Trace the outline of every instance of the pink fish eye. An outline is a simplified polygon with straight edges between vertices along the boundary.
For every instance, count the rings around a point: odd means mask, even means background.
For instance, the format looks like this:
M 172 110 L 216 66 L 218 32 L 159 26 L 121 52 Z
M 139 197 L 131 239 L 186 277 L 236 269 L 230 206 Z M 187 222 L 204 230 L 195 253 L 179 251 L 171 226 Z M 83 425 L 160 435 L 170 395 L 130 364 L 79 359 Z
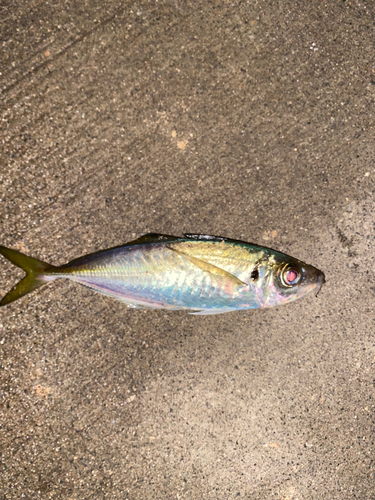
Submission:
M 298 269 L 294 268 L 288 268 L 284 270 L 283 275 L 283 280 L 286 286 L 291 286 L 295 285 L 299 282 L 301 275 Z

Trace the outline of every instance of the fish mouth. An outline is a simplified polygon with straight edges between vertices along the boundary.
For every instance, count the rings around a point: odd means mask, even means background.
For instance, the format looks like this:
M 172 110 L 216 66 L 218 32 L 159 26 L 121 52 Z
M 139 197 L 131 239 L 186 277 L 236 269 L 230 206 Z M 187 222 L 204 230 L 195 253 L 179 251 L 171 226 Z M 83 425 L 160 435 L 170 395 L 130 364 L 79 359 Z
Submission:
M 321 272 L 317 278 L 316 285 L 316 289 L 315 296 L 319 296 L 318 295 L 322 287 L 325 283 L 326 282 L 324 273 Z

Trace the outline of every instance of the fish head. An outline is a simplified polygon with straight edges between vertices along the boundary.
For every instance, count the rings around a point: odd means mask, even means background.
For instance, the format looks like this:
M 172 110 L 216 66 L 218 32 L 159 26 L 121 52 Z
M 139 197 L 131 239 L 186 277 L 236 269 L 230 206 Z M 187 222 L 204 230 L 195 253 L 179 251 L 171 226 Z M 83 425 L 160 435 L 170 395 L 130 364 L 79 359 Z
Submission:
M 250 275 L 250 286 L 255 294 L 257 307 L 270 307 L 279 305 L 296 300 L 304 296 L 313 292 L 317 294 L 325 281 L 324 274 L 318 269 L 301 261 L 280 253 L 273 251 L 262 256 L 252 268 Z
M 298 260 L 282 254 L 272 256 L 269 262 L 271 266 L 272 270 L 269 274 L 269 288 L 270 292 L 268 298 L 268 305 L 276 305 L 293 301 L 313 292 L 317 295 L 322 286 L 325 282 L 324 274 L 318 269 L 312 266 Z

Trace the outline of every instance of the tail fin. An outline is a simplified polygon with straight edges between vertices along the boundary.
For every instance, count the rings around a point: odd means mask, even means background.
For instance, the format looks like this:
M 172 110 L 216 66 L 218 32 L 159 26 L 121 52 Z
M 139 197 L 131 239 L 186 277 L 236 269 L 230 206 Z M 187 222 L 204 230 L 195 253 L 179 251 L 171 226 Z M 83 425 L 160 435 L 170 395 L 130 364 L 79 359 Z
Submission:
M 0 306 L 6 305 L 18 299 L 46 283 L 45 274 L 56 269 L 54 266 L 30 257 L 15 250 L 0 246 L 0 254 L 3 256 L 15 265 L 23 269 L 27 273 L 25 277 L 18 282 L 3 298 L 0 302 Z

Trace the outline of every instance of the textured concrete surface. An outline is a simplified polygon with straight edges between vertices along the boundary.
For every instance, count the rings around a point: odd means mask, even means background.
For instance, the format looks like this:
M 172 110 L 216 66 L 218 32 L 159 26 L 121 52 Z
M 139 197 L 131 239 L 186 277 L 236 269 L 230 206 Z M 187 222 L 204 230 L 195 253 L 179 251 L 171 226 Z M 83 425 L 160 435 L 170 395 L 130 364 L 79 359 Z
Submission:
M 42 2 L 30 0 L 1 3 L 1 109 L 0 204 L 1 243 L 57 264 L 89 252 L 120 244 L 148 231 L 181 235 L 184 231 L 217 234 L 272 246 L 323 269 L 327 282 L 320 294 L 281 308 L 209 317 L 194 317 L 180 313 L 133 311 L 120 303 L 65 281 L 54 282 L 0 311 L 0 499 L 265 499 L 294 500 L 317 499 L 375 499 L 374 434 L 375 430 L 374 247 L 374 100 L 375 86 L 373 1 L 256 0 L 227 2 L 139 1 Z M 0 291 L 3 295 L 23 273 L 0 259 Z

